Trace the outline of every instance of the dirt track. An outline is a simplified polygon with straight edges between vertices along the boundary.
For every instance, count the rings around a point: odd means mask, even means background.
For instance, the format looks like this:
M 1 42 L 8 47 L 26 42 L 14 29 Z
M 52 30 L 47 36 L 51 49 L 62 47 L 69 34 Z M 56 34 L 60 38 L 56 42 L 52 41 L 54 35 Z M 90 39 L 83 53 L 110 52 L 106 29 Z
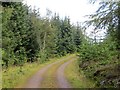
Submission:
M 58 68 L 57 73 L 57 78 L 58 84 L 60 88 L 71 88 L 70 84 L 68 83 L 65 77 L 64 72 L 65 67 L 70 63 L 71 63 L 72 60 L 69 61 L 63 64 Z
M 64 70 L 66 66 L 74 60 L 73 58 L 75 58 L 75 55 L 71 55 L 69 56 L 68 56 L 57 61 L 44 67 L 41 69 L 29 79 L 26 83 L 22 88 L 71 88 L 70 84 L 69 83 L 66 79 L 64 74 Z

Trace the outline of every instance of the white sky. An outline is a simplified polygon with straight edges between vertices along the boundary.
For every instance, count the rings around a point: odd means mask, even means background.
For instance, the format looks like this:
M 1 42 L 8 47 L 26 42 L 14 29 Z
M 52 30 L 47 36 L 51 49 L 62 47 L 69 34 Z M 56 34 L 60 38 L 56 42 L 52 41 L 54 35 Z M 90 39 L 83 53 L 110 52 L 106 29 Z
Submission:
M 53 13 L 55 12 L 60 13 L 58 14 L 62 17 L 67 16 L 69 16 L 72 22 L 75 23 L 78 21 L 79 22 L 85 21 L 87 19 L 83 16 L 94 13 L 97 9 L 98 7 L 98 5 L 89 4 L 89 0 L 25 0 L 25 3 L 26 1 L 28 5 L 32 5 L 33 8 L 35 5 L 36 9 L 39 8 L 40 8 L 40 12 L 43 17 L 46 13 L 46 8 L 50 9 Z
M 46 9 L 48 9 L 52 11 L 54 15 L 55 11 L 56 13 L 60 13 L 59 14 L 62 19 L 64 16 L 69 16 L 71 20 L 72 23 L 80 22 L 84 22 L 84 21 L 88 20 L 88 18 L 83 16 L 88 15 L 95 13 L 95 12 L 98 8 L 99 7 L 98 3 L 96 4 L 91 4 L 90 5 L 89 0 L 24 0 L 25 3 L 27 3 L 27 5 L 32 5 L 30 6 L 37 8 L 35 9 L 40 8 L 40 12 L 41 16 L 45 16 L 46 14 Z M 86 34 L 93 38 L 94 36 L 93 34 L 92 37 L 90 33 L 92 30 L 92 28 L 88 28 L 86 33 L 88 33 Z M 98 34 L 105 36 L 104 35 L 104 33 L 102 32 Z

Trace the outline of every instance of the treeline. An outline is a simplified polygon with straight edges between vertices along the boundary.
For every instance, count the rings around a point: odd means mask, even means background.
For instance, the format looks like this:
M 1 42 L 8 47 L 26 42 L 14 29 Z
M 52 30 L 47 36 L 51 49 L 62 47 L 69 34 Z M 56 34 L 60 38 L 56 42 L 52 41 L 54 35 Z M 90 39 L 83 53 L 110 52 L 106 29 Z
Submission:
M 94 81 L 97 87 L 106 88 L 119 88 L 120 86 L 120 11 L 120 2 L 114 2 L 110 1 L 112 2 L 101 2 L 99 3 L 100 5 L 99 9 L 96 12 L 96 14 L 93 14 L 88 17 L 92 20 L 85 22 L 87 27 L 91 25 L 95 27 L 94 32 L 94 39 L 91 39 L 88 37 L 87 36 L 85 40 L 84 38 L 84 42 L 82 42 L 79 56 L 80 56 L 79 64 L 80 68 L 81 69 L 83 70 L 86 76 Z M 99 30 L 103 30 L 104 29 L 106 30 L 106 34 L 102 40 L 100 41 L 102 42 L 98 42 L 96 36 L 97 38 L 96 32 L 99 32 Z M 91 3 L 93 3 L 97 0 L 90 0 L 94 2 Z M 99 39 L 101 39 L 100 37 Z
M 24 65 L 24 63 L 29 62 L 33 62 L 37 61 L 40 63 L 41 63 L 47 60 L 51 57 L 57 57 L 65 55 L 69 53 L 73 53 L 77 51 L 79 51 L 79 47 L 81 40 L 81 27 L 78 23 L 76 26 L 71 24 L 69 17 L 65 17 L 64 19 L 61 19 L 59 15 L 57 14 L 52 15 L 50 10 L 47 10 L 47 12 L 46 17 L 41 17 L 38 9 L 32 9 L 26 5 L 20 2 L 14 3 L 16 2 L 2 2 L 1 6 L 2 8 L 2 66 L 4 67 L 8 67 L 12 65 Z

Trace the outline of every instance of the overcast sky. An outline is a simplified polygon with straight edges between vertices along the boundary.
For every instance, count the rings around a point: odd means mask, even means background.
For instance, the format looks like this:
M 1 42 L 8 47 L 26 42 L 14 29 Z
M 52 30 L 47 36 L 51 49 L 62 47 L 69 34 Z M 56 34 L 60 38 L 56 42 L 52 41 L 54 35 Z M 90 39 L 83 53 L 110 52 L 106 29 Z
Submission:
M 55 11 L 57 14 L 58 12 L 61 18 L 65 16 L 69 16 L 71 20 L 72 23 L 81 22 L 83 22 L 89 19 L 84 17 L 86 15 L 87 15 L 95 13 L 96 9 L 97 10 L 99 6 L 98 4 L 91 4 L 90 5 L 89 0 L 24 0 L 24 3 L 27 3 L 27 5 L 32 5 L 30 6 L 37 8 L 35 9 L 40 8 L 40 12 L 41 16 L 45 16 L 46 14 L 46 9 L 48 9 L 52 11 L 54 15 Z M 93 38 L 95 36 L 89 33 L 92 31 L 92 28 L 87 28 L 87 32 L 85 32 L 89 34 L 86 34 Z M 99 32 L 101 33 L 97 33 L 100 35 L 104 35 L 103 32 Z
M 78 21 L 79 22 L 86 21 L 84 20 L 88 19 L 83 16 L 94 13 L 97 9 L 98 7 L 98 5 L 89 4 L 89 0 L 25 0 L 24 2 L 33 7 L 35 6 L 36 8 L 40 8 L 40 12 L 43 17 L 46 13 L 46 8 L 51 10 L 54 14 L 54 12 L 60 13 L 58 14 L 62 17 L 67 16 L 69 16 L 72 22 L 75 23 Z

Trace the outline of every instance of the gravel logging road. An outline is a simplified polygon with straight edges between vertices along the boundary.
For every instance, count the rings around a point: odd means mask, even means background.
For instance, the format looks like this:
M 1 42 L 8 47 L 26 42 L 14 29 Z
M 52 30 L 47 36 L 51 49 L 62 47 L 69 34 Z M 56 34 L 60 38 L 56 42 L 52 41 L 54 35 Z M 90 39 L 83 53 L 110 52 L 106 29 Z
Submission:
M 64 74 L 64 70 L 68 64 L 72 62 L 76 56 L 74 55 L 70 55 L 68 56 L 67 56 L 58 60 L 55 62 L 46 66 L 41 69 L 30 78 L 28 80 L 24 85 L 22 88 L 72 88 L 68 81 L 67 80 Z

